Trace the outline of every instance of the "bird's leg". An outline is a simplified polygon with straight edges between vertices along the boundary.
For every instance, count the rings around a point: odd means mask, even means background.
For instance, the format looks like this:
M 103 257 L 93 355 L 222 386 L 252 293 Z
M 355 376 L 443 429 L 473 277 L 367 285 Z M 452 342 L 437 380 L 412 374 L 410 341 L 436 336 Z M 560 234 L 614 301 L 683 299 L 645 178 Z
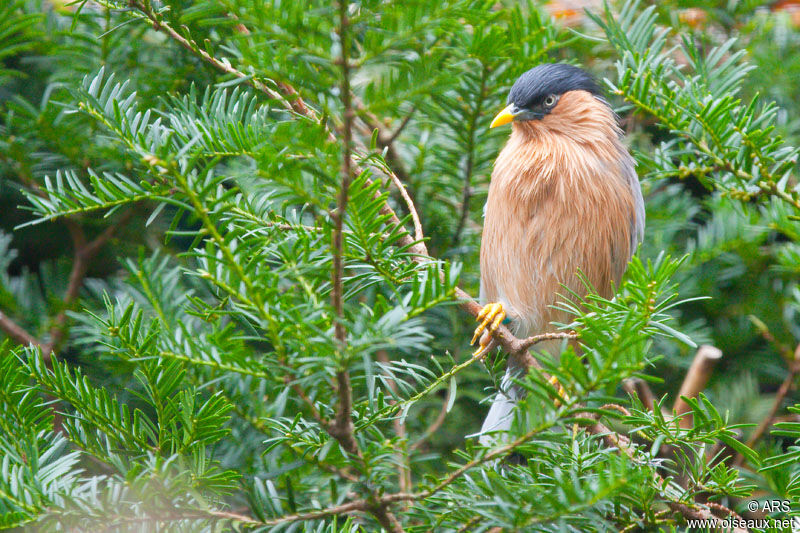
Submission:
M 479 326 L 476 328 L 470 344 L 473 345 L 480 338 L 479 347 L 473 354 L 473 356 L 481 355 L 487 351 L 491 344 L 491 337 L 506 317 L 502 304 L 498 303 L 490 303 L 485 305 L 475 319 L 480 322 Z M 488 331 L 488 335 L 483 334 Z

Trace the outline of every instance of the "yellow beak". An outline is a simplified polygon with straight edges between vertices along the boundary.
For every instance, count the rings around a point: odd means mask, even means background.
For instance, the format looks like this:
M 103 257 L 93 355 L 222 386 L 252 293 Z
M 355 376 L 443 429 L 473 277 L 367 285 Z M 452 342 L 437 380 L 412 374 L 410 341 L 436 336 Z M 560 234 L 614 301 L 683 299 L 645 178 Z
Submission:
M 506 124 L 514 120 L 514 115 L 511 113 L 515 105 L 511 104 L 498 113 L 493 120 L 490 125 L 490 129 L 499 126 Z

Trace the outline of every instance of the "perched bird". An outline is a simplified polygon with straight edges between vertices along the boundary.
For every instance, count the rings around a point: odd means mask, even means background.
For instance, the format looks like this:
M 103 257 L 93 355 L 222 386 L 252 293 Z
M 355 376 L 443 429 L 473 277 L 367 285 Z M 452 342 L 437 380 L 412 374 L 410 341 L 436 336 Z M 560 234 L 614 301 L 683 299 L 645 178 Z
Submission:
M 476 355 L 488 349 L 492 334 L 505 319 L 514 334 L 521 339 L 551 330 L 550 322 L 569 322 L 569 315 L 553 306 L 564 293 L 586 294 L 579 271 L 603 297 L 611 297 L 612 283 L 618 282 L 643 235 L 645 214 L 641 188 L 634 169 L 634 161 L 622 142 L 623 133 L 614 113 L 593 77 L 582 69 L 566 64 L 542 64 L 524 73 L 513 85 L 506 106 L 494 119 L 491 128 L 512 122 L 512 134 L 494 164 L 484 216 L 480 256 L 481 301 L 485 303 L 472 343 L 481 338 Z M 521 375 L 521 363 L 513 358 L 509 358 L 507 371 L 479 435 L 482 444 L 492 443 L 490 434 L 509 430 L 513 416 L 511 411 L 522 392 L 512 382 Z M 548 341 L 535 348 L 560 356 L 561 341 Z

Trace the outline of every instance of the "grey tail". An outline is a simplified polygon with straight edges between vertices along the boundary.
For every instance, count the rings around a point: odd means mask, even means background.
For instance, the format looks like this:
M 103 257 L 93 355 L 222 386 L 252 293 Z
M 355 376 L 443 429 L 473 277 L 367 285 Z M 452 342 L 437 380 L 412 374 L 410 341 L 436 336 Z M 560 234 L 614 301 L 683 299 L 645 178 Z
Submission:
M 481 445 L 488 446 L 503 440 L 502 433 L 510 430 L 514 415 L 513 410 L 522 394 L 518 386 L 513 383 L 516 373 L 510 368 L 508 368 L 501 382 L 501 389 L 497 393 L 493 401 L 488 414 L 482 425 L 481 431 L 477 434 Z

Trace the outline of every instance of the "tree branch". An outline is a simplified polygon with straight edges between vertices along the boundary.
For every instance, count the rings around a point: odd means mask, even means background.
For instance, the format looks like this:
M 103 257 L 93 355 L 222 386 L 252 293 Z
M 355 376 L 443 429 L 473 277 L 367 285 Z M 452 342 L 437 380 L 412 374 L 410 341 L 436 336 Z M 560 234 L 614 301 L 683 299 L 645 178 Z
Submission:
M 597 420 L 595 424 L 586 428 L 587 432 L 601 437 L 609 447 L 615 448 L 634 462 L 639 462 L 629 439 L 614 432 L 598 421 L 601 416 L 596 413 L 582 413 L 577 416 Z M 690 505 L 670 497 L 662 488 L 661 495 L 672 510 L 679 513 L 686 519 L 708 520 L 717 527 L 722 527 L 723 522 L 710 512 L 707 508 L 701 507 L 695 501 Z M 655 487 L 665 488 L 669 483 L 655 471 L 653 475 Z M 735 526 L 732 531 L 739 533 L 748 531 Z
M 91 241 L 87 242 L 85 233 L 81 225 L 74 220 L 66 218 L 65 223 L 72 239 L 73 245 L 73 262 L 66 290 L 63 299 L 63 308 L 53 320 L 49 340 L 42 345 L 42 355 L 45 362 L 49 362 L 54 352 L 57 351 L 66 334 L 66 311 L 78 295 L 91 263 L 102 248 L 114 235 L 117 231 L 129 221 L 134 213 L 133 209 L 129 209 Z
M 360 511 L 363 512 L 367 510 L 367 505 L 365 500 L 357 500 L 348 503 L 315 511 L 287 515 L 273 519 L 266 520 L 262 523 L 269 526 L 301 521 L 314 520 L 331 516 Z
M 268 95 L 272 99 L 279 101 L 288 109 L 293 110 L 299 114 L 306 116 L 310 111 L 299 96 L 295 100 L 290 99 L 292 92 L 285 87 L 279 87 L 286 95 L 273 89 L 263 82 L 236 69 L 226 60 L 220 60 L 211 55 L 194 41 L 185 37 L 179 33 L 168 23 L 163 20 L 152 8 L 150 2 L 142 2 L 135 0 L 130 0 L 130 6 L 133 10 L 132 15 L 143 16 L 150 21 L 154 30 L 166 33 L 181 46 L 221 71 L 243 80 L 253 88 Z M 108 9 L 115 7 L 101 2 Z
M 42 345 L 39 340 L 1 311 L 0 312 L 0 329 L 8 335 L 12 340 L 21 345 L 26 346 L 32 345 L 41 347 Z
M 352 135 L 354 112 L 352 107 L 348 50 L 348 29 L 347 4 L 342 0 L 339 4 L 339 34 L 341 53 L 340 65 L 342 73 L 340 86 L 344 120 L 342 150 L 341 182 L 336 208 L 331 214 L 334 225 L 332 248 L 333 252 L 331 302 L 336 317 L 334 323 L 335 336 L 339 360 L 335 388 L 338 398 L 335 420 L 329 428 L 331 435 L 339 441 L 347 452 L 354 455 L 359 454 L 358 445 L 354 437 L 354 426 L 352 420 L 352 389 L 344 355 L 347 349 L 347 333 L 344 323 L 343 282 L 344 271 L 343 258 L 343 223 L 349 199 L 349 188 L 353 178 Z
M 392 146 L 394 142 L 399 136 L 405 128 L 409 123 L 416 111 L 416 107 L 412 107 L 408 112 L 394 132 L 386 136 L 385 131 L 383 136 L 379 136 L 379 142 L 382 146 L 387 147 Z
M 380 119 L 367 109 L 365 105 L 355 96 L 354 101 L 360 117 L 366 126 L 365 135 L 370 136 L 374 130 L 378 130 L 377 141 L 378 145 L 386 151 L 385 156 L 387 162 L 391 167 L 398 178 L 405 184 L 409 184 L 411 180 L 400 155 L 397 151 L 394 142 L 403 130 L 409 123 L 416 109 L 412 108 L 396 130 L 392 133 L 387 132 Z M 409 196 L 414 197 L 413 191 L 411 191 Z
M 441 408 L 435 420 L 425 430 L 420 438 L 411 445 L 410 450 L 416 450 L 432 435 L 440 428 L 446 418 L 447 410 L 452 392 L 451 388 L 448 388 Z
M 415 232 L 415 240 L 422 242 L 424 236 L 421 224 L 420 218 L 413 202 L 406 189 L 406 188 L 394 172 L 390 171 L 389 170 L 388 175 L 399 191 L 406 204 L 414 226 Z
M 793 384 L 796 377 L 800 371 L 800 345 L 798 345 L 794 353 L 794 358 L 789 364 L 789 372 L 776 393 L 773 403 L 768 414 L 759 425 L 747 441 L 746 446 L 752 448 L 774 422 L 777 413 L 790 389 Z M 738 466 L 742 465 L 744 461 L 744 457 L 741 453 L 737 453 L 732 464 Z
M 638 397 L 645 408 L 652 411 L 654 409 L 655 401 L 654 395 L 647 382 L 640 378 L 631 378 L 624 380 L 622 384 L 623 388 L 629 395 Z

